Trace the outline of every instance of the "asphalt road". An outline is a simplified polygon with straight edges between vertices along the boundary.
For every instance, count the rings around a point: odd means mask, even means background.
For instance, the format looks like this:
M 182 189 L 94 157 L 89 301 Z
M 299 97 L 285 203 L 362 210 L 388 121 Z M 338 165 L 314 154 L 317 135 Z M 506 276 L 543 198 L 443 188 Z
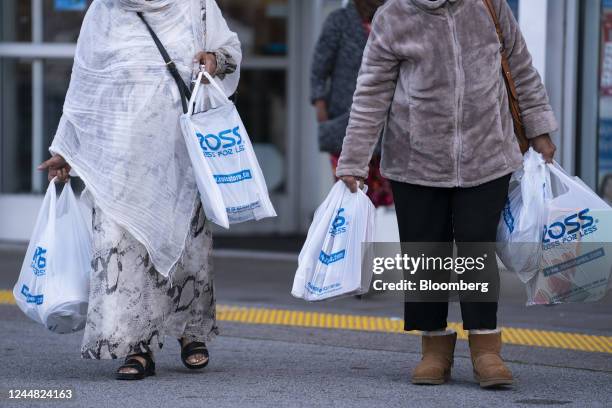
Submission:
M 509 390 L 482 391 L 473 380 L 467 345 L 464 341 L 458 343 L 452 380 L 447 386 L 421 387 L 409 384 L 409 373 L 419 359 L 419 337 L 396 334 L 220 322 L 222 335 L 210 345 L 211 363 L 203 373 L 191 373 L 181 366 L 175 341 L 169 341 L 158 356 L 158 376 L 140 382 L 128 383 L 114 381 L 112 374 L 118 363 L 111 361 L 84 361 L 79 359 L 80 335 L 55 335 L 25 318 L 15 306 L 0 305 L 0 407 L 61 406 L 88 407 L 139 406 L 172 407 L 330 407 L 385 407 L 390 406 L 424 407 L 453 406 L 479 407 L 554 406 L 581 407 L 604 407 L 612 405 L 612 354 L 585 352 L 562 349 L 518 346 L 505 346 L 504 354 L 518 382 Z M 352 298 L 326 303 L 308 304 L 292 298 L 289 293 L 295 267 L 295 255 L 225 251 L 217 251 L 215 262 L 218 301 L 222 304 L 382 316 L 401 316 L 401 303 L 382 294 L 360 300 Z M 502 303 L 500 307 L 501 324 L 507 326 L 594 334 L 612 336 L 612 304 L 609 297 L 603 303 L 534 308 L 525 308 L 521 285 L 510 275 L 503 275 Z M 74 400 L 38 402 L 6 399 L 8 389 L 50 389 L 73 389 Z M 0 290 L 12 287 L 21 262 L 21 247 L 0 247 Z M 451 320 L 459 321 L 456 304 L 451 309 Z

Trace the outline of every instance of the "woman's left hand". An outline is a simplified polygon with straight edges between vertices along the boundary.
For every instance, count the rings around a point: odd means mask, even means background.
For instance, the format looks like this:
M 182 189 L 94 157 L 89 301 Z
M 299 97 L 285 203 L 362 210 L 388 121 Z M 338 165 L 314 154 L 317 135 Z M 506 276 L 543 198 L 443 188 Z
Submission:
M 546 134 L 537 137 L 531 140 L 531 145 L 536 152 L 541 153 L 544 159 L 548 163 L 553 163 L 554 157 L 556 151 L 556 147 L 548 134 Z
M 217 62 L 215 54 L 207 52 L 201 51 L 195 55 L 194 59 L 194 63 L 198 63 L 204 66 L 206 70 L 211 76 L 215 76 L 217 68 Z M 208 82 L 205 78 L 202 82 Z

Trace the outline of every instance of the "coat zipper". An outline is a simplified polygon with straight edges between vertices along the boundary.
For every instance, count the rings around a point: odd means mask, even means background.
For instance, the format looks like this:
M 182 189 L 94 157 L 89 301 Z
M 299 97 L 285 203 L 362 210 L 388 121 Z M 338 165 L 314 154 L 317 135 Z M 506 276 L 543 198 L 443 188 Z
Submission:
M 446 9 L 453 37 L 453 50 L 455 58 L 456 71 L 455 80 L 455 101 L 456 105 L 455 120 L 455 144 L 456 166 L 456 185 L 461 186 L 461 166 L 460 166 L 462 147 L 461 129 L 462 121 L 463 100 L 465 85 L 465 74 L 463 68 L 462 60 L 458 38 L 456 23 L 453 15 L 447 3 Z

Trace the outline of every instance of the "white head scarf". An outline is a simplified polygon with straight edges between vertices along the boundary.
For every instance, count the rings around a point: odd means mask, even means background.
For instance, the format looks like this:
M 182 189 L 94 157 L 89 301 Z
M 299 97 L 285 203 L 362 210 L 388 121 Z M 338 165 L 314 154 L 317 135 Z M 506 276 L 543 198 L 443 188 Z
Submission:
M 62 155 L 85 182 L 88 192 L 98 207 L 145 246 L 156 269 L 167 277 L 182 254 L 197 200 L 197 187 L 179 123 L 182 110 L 178 89 L 144 24 L 135 13 L 124 8 L 141 5 L 159 8 L 145 16 L 176 64 L 186 83 L 190 83 L 193 57 L 199 50 L 212 51 L 222 48 L 231 54 L 238 65 L 236 72 L 226 76 L 222 83 L 227 95 L 233 94 L 238 84 L 241 58 L 240 44 L 235 33 L 230 31 L 214 0 L 158 0 L 150 2 L 135 0 L 95 0 L 86 15 L 78 41 L 71 80 L 59 126 L 50 151 Z M 202 21 L 201 9 L 206 6 L 206 23 Z

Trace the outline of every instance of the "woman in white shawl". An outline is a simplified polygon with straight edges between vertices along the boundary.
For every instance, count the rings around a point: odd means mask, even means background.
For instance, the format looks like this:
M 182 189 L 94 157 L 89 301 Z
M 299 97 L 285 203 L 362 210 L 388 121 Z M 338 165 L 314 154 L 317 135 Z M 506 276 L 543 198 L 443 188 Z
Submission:
M 179 90 L 144 23 L 136 13 L 141 12 L 170 55 L 183 79 L 188 85 L 201 66 L 219 79 L 228 96 L 235 92 L 238 83 L 241 58 L 240 43 L 235 33 L 231 32 L 214 0 L 94 0 L 84 20 L 77 46 L 71 81 L 59 126 L 50 150 L 52 158 L 41 165 L 40 170 L 49 170 L 49 177 L 65 181 L 72 169 L 86 184 L 85 197 L 92 203 L 94 248 L 88 316 L 82 347 L 82 357 L 95 359 L 127 358 L 117 372 L 117 379 L 141 379 L 155 373 L 153 350 L 161 347 L 166 335 L 178 338 L 182 348 L 181 359 L 188 368 L 201 369 L 208 364 L 207 342 L 217 333 L 212 271 L 210 266 L 211 232 L 205 218 L 179 123 L 182 106 Z

